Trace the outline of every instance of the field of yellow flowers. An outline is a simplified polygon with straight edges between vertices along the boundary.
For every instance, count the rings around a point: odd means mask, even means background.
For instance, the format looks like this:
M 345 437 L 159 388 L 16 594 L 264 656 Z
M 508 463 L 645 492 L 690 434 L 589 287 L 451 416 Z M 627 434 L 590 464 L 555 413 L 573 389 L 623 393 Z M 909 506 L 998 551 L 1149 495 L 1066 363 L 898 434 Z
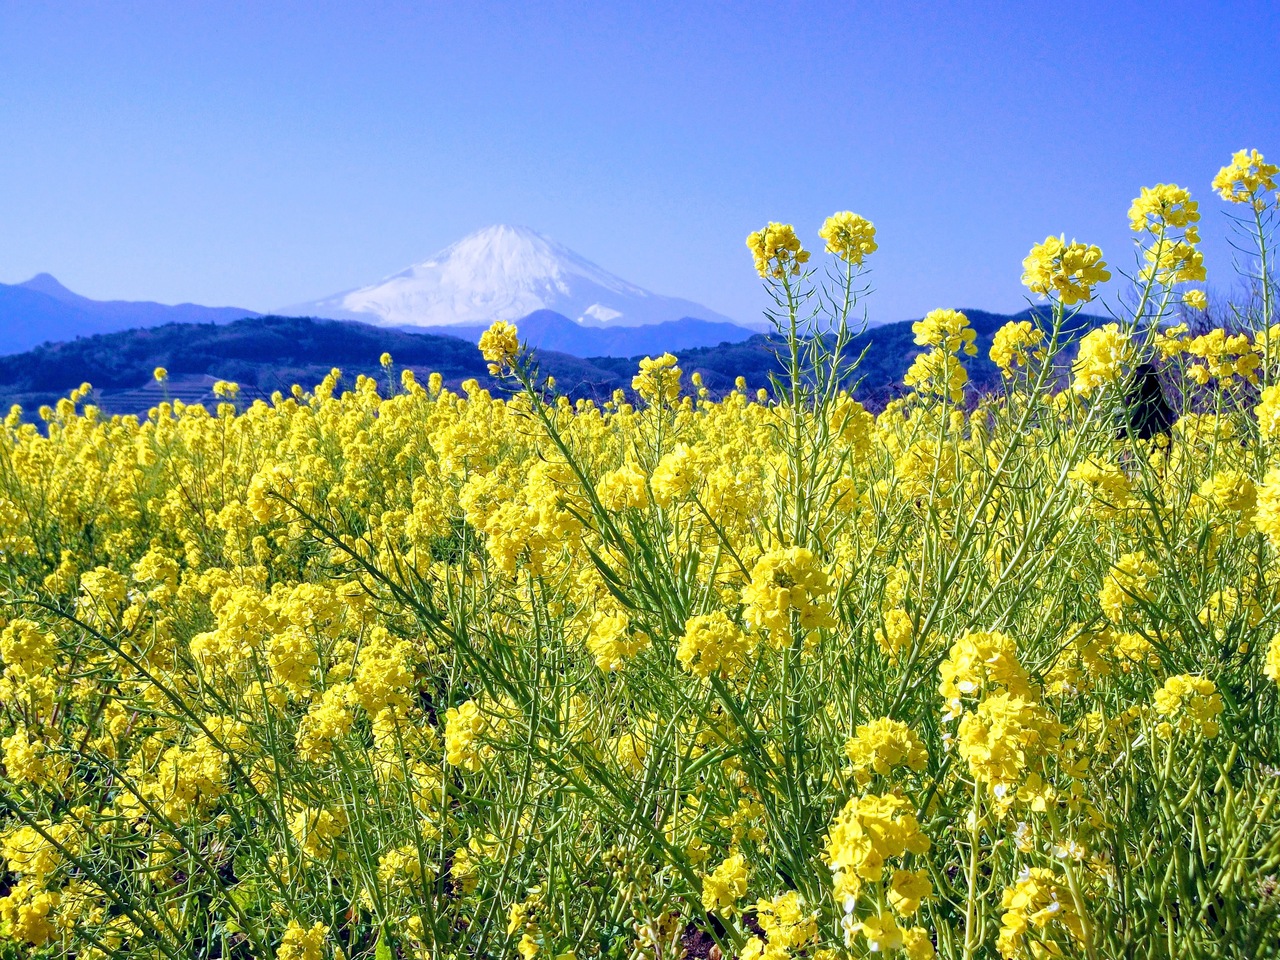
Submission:
M 1280 343 L 1272 246 L 1278 168 L 1243 150 L 1214 179 L 1244 261 L 1250 294 L 1220 330 L 1206 327 L 1198 204 L 1179 186 L 1144 187 L 1129 213 L 1139 252 L 1117 317 L 1067 349 L 1060 331 L 1114 271 L 1096 247 L 1049 236 L 1023 262 L 1025 284 L 1049 303 L 1051 322 L 1008 324 L 988 348 L 1005 377 L 1001 393 L 972 397 L 962 359 L 979 348 L 963 313 L 936 309 L 915 326 L 922 352 L 906 377 L 913 392 L 873 415 L 848 393 L 858 360 L 846 351 L 876 239 L 868 220 L 837 213 L 820 230 L 829 261 L 818 271 L 790 226 L 772 223 L 747 241 L 775 303 L 786 375 L 713 399 L 668 356 L 644 360 L 630 394 L 601 405 L 558 398 L 509 324 L 496 323 L 480 344 L 508 395 L 391 375 L 339 394 L 337 372 L 314 389 L 242 407 L 164 404 L 146 418 L 104 418 L 76 392 L 33 424 L 14 410 L 0 440 L 0 957 L 680 959 L 1261 957 L 1280 953 Z M 1133 379 L 1156 370 L 1177 421 L 1153 431 L 1134 423 Z

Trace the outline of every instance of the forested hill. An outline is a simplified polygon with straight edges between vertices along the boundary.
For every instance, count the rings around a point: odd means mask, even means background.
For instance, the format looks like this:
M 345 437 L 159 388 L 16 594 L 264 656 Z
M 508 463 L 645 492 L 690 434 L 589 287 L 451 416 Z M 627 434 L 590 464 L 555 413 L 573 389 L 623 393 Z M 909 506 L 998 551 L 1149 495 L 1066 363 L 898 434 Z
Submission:
M 240 383 L 243 398 L 266 397 L 276 390 L 287 392 L 295 382 L 309 388 L 338 366 L 349 385 L 358 373 L 387 378 L 378 361 L 383 351 L 391 353 L 397 370 L 409 367 L 422 378 L 438 371 L 452 387 L 473 376 L 487 387 L 496 387 L 474 343 L 450 336 L 410 333 L 353 322 L 268 316 L 221 324 L 177 324 L 99 335 L 40 347 L 23 354 L 0 357 L 0 401 L 5 409 L 17 402 L 29 414 L 87 381 L 96 389 L 92 399 L 108 413 L 144 413 L 167 395 L 189 402 L 210 401 L 212 384 L 219 379 Z M 859 396 L 875 407 L 902 389 L 902 376 L 919 350 L 908 321 L 872 328 L 854 339 L 853 356 L 867 348 L 859 371 Z M 744 376 L 752 389 L 766 385 L 769 372 L 778 370 L 775 340 L 758 334 L 743 342 L 681 351 L 680 360 L 686 375 L 698 370 L 713 394 L 731 389 L 735 376 Z M 615 388 L 629 389 L 639 358 L 577 358 L 561 353 L 538 351 L 541 373 L 555 376 L 558 389 L 577 397 L 607 398 Z M 993 333 L 1005 321 L 1032 317 L 1031 311 L 1013 317 L 974 310 L 966 312 L 978 334 L 979 356 L 965 359 L 975 385 L 993 384 L 998 374 L 987 355 Z M 169 370 L 170 380 L 163 387 L 152 382 L 152 372 L 158 365 Z M 1080 331 L 1103 321 L 1100 317 L 1078 317 L 1075 324 Z

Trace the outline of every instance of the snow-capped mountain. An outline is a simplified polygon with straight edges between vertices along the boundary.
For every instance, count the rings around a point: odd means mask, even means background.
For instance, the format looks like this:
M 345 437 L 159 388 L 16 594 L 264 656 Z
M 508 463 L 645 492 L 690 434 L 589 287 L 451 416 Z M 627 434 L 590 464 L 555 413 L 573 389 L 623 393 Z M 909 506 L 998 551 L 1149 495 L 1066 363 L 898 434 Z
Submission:
M 374 284 L 314 301 L 282 308 L 279 313 L 356 320 L 387 326 L 404 327 L 486 324 L 498 319 L 516 321 L 538 310 L 552 310 L 588 327 L 646 326 L 690 317 L 732 324 L 730 319 L 691 301 L 657 295 L 617 277 L 542 234 L 524 227 L 497 225 L 474 232 L 427 259 Z

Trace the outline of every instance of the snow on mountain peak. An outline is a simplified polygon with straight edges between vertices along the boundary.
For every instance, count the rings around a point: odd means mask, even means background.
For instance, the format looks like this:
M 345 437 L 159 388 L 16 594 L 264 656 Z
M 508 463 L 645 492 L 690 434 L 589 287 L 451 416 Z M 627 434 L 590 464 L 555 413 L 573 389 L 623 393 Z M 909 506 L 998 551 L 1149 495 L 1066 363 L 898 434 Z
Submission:
M 692 302 L 653 294 L 612 274 L 537 231 L 522 226 L 494 225 L 474 232 L 428 258 L 374 284 L 309 303 L 286 308 L 287 312 L 400 326 L 434 326 L 486 323 L 496 320 L 517 320 L 537 310 L 548 309 L 590 326 L 638 326 L 690 317 L 732 323 L 717 313 Z

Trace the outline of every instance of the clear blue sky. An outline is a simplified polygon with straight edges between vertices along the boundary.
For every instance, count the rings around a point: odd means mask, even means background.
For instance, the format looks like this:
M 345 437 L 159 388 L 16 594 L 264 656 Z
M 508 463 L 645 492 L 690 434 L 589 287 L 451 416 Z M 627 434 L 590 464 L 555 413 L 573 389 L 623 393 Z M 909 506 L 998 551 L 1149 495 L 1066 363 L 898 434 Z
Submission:
M 264 310 L 372 282 L 489 223 L 512 222 L 540 229 L 613 272 L 658 292 L 691 298 L 737 318 L 757 317 L 762 301 L 743 238 L 770 218 L 793 222 L 812 246 L 824 215 L 847 207 L 875 220 L 882 249 L 874 258 L 873 320 L 897 321 L 942 305 L 1016 311 L 1023 303 L 1019 264 L 1032 243 L 1057 233 L 1101 244 L 1110 262 L 1132 262 L 1125 211 L 1140 186 L 1171 181 L 1189 187 L 1202 202 L 1210 282 L 1229 283 L 1230 255 L 1209 180 L 1233 150 L 1250 145 L 1280 159 L 1280 4 L 1054 3 L 578 3 L 45 4 L 0 0 L 0 283 L 48 271 L 85 296 L 229 304 Z

